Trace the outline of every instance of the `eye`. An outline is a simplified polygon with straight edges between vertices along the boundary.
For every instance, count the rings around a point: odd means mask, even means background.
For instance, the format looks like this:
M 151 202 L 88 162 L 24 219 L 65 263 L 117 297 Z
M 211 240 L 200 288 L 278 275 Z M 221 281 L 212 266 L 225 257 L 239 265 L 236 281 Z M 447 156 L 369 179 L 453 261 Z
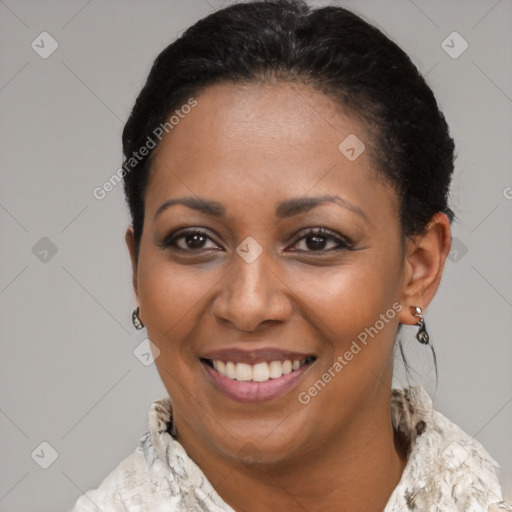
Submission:
M 292 247 L 299 246 L 301 242 L 305 248 L 299 249 L 292 249 L 291 252 L 315 252 L 345 250 L 351 250 L 351 244 L 343 237 L 323 228 L 309 229 Z M 174 233 L 165 238 L 159 245 L 164 250 L 169 248 L 185 252 L 198 252 L 204 250 L 222 250 L 205 231 L 194 229 L 193 230 L 183 231 L 178 234 Z M 214 245 L 208 246 L 208 242 Z M 325 247 L 329 245 L 330 243 L 332 247 Z
M 171 248 L 183 251 L 191 252 L 192 251 L 197 251 L 205 249 L 215 249 L 220 250 L 217 245 L 205 231 L 197 230 L 183 231 L 178 235 L 172 234 L 165 239 L 159 246 L 164 249 Z M 214 243 L 214 247 L 210 247 L 206 246 L 208 241 Z
M 317 252 L 324 251 L 349 250 L 351 249 L 351 245 L 346 239 L 327 230 L 322 228 L 308 230 L 305 235 L 300 238 L 294 245 L 295 246 L 304 241 L 305 243 L 306 249 L 300 249 L 296 252 Z M 334 244 L 334 246 L 328 249 L 325 247 L 329 244 Z M 294 253 L 296 250 L 292 250 Z

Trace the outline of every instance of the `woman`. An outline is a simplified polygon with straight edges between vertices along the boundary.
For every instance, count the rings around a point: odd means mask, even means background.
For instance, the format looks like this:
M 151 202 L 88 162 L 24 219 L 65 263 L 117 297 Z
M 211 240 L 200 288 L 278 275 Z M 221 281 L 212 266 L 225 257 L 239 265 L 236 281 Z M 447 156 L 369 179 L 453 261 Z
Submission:
M 73 511 L 287 511 L 512 510 L 504 503 L 494 461 L 482 446 L 436 410 L 424 388 L 392 389 L 393 357 L 400 325 L 418 325 L 418 343 L 431 344 L 422 316 L 438 289 L 451 241 L 450 225 L 453 215 L 447 203 L 454 158 L 454 143 L 433 94 L 406 54 L 374 27 L 339 6 L 313 9 L 301 1 L 284 0 L 234 4 L 199 21 L 158 56 L 123 131 L 125 193 L 133 220 L 125 237 L 132 262 L 136 306 L 132 321 L 138 330 L 146 327 L 158 371 L 170 396 L 151 405 L 148 431 L 137 448 L 99 486 L 79 499 Z

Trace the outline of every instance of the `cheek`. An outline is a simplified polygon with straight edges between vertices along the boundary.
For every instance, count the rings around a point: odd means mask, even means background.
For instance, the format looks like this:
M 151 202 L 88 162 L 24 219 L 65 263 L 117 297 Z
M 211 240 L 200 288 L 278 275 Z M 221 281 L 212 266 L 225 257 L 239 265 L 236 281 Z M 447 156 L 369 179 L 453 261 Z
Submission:
M 164 349 L 169 343 L 163 343 L 164 339 L 171 339 L 175 337 L 180 325 L 186 322 L 187 313 L 191 309 L 194 299 L 199 300 L 199 290 L 194 291 L 186 277 L 184 272 L 173 268 L 168 262 L 160 261 L 154 259 L 139 271 L 139 298 L 141 306 L 141 313 L 153 341 Z
M 399 267 L 396 260 L 383 253 L 377 254 L 370 250 L 352 256 L 352 260 L 330 270 L 319 268 L 302 272 L 288 273 L 287 279 L 289 283 L 300 282 L 300 285 L 290 285 L 300 303 L 306 306 L 301 313 L 319 327 L 325 326 L 323 330 L 326 337 L 335 340 L 337 344 L 357 336 L 359 332 L 374 324 L 381 314 L 385 314 L 400 297 L 398 286 Z
M 223 278 L 221 269 L 182 265 L 174 264 L 158 255 L 153 255 L 145 260 L 146 264 L 139 269 L 139 297 L 141 308 L 141 314 L 147 327 L 150 339 L 164 352 L 183 350 L 185 356 L 188 345 L 186 341 L 187 337 L 193 336 L 203 318 L 208 314 L 208 303 L 209 291 Z
M 194 388 L 193 381 L 186 381 L 197 361 L 189 349 L 190 345 L 187 340 L 191 338 L 199 324 L 198 319 L 198 311 L 201 307 L 201 299 L 208 287 L 206 282 L 191 278 L 191 273 L 172 265 L 167 261 L 162 261 L 155 257 L 152 261 L 146 260 L 148 264 L 139 271 L 139 296 L 141 311 L 147 330 L 148 338 L 157 346 L 159 356 L 155 358 L 155 364 L 169 395 L 181 403 L 184 386 L 195 394 L 199 391 Z M 185 393 L 185 401 L 189 393 Z
M 361 399 L 383 385 L 392 369 L 393 352 L 398 316 L 396 309 L 400 308 L 398 289 L 396 283 L 398 267 L 384 264 L 383 258 L 379 258 L 380 266 L 368 256 L 368 259 L 332 273 L 329 278 L 321 281 L 312 277 L 304 280 L 301 288 L 311 310 L 310 322 L 314 325 L 317 337 L 320 332 L 324 342 L 317 371 L 309 377 L 299 391 L 299 401 L 309 404 L 318 416 L 325 415 L 327 410 L 336 423 L 340 418 L 351 417 L 361 406 Z

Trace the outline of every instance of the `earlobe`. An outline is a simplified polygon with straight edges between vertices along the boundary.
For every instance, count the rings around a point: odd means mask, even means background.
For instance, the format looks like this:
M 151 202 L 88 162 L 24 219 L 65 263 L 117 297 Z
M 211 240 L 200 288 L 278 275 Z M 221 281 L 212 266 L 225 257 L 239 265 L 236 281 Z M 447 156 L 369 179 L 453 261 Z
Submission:
M 404 307 L 401 312 L 399 319 L 401 323 L 412 325 L 417 323 L 417 318 L 411 314 L 411 307 L 419 307 L 424 311 L 435 295 L 439 287 L 445 263 L 450 250 L 451 240 L 450 222 L 446 214 L 439 212 L 432 217 L 423 234 L 409 238 L 406 244 L 405 267 L 402 297 L 402 303 Z
M 138 299 L 138 290 L 137 267 L 137 258 L 135 246 L 135 239 L 134 235 L 133 226 L 129 226 L 125 234 L 125 241 L 129 252 L 132 268 L 132 283 L 135 294 Z

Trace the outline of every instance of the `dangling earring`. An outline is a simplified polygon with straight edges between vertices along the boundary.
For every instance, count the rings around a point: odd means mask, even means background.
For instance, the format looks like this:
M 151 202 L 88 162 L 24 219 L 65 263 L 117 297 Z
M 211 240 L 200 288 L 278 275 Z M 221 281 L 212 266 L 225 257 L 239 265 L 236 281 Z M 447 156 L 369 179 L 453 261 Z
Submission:
M 420 319 L 416 325 L 419 327 L 416 337 L 419 342 L 423 344 L 428 344 L 430 339 L 428 332 L 426 330 L 424 319 L 422 313 L 422 309 L 417 306 L 411 306 L 410 309 L 413 316 Z
M 132 323 L 137 330 L 140 330 L 144 328 L 144 324 L 141 321 L 139 317 L 139 307 L 138 307 L 133 311 L 132 316 Z

